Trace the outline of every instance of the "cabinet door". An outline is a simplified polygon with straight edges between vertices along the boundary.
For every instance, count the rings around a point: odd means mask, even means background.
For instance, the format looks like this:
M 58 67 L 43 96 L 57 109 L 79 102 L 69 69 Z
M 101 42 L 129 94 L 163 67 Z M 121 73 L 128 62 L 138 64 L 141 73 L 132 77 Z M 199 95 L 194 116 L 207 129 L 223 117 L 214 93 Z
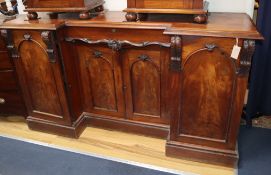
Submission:
M 133 120 L 156 123 L 166 124 L 169 122 L 169 118 L 166 114 L 165 108 L 166 106 L 165 102 L 166 94 L 166 74 L 168 67 L 169 53 L 169 49 L 156 46 L 151 46 L 153 47 L 149 47 L 134 49 L 129 49 L 122 51 L 123 68 L 124 72 L 123 74 L 125 83 L 125 89 L 127 117 Z
M 180 81 L 180 94 L 176 94 L 180 99 L 180 105 L 179 117 L 175 116 L 172 122 L 171 139 L 187 143 L 196 144 L 224 149 L 228 148 L 234 150 L 235 148 L 235 141 L 240 122 L 241 110 L 244 103 L 244 94 L 246 90 L 246 77 L 242 77 L 239 68 L 239 61 L 232 58 L 230 56 L 232 49 L 236 41 L 235 39 L 213 38 L 183 37 L 183 62 Z
M 117 52 L 113 51 L 109 48 L 105 46 L 93 45 L 86 45 L 77 43 L 74 47 L 75 52 L 74 58 L 77 60 L 79 73 L 79 77 L 81 82 L 82 96 L 84 107 L 84 111 L 96 114 L 118 117 L 124 117 L 124 101 L 122 77 L 120 64 L 120 59 Z
M 34 31 L 21 31 L 13 31 L 9 38 L 13 36 L 14 39 L 15 49 L 11 50 L 11 54 L 14 59 L 14 61 L 22 89 L 29 115 L 32 117 L 49 121 L 65 124 L 69 122 L 70 118 L 65 94 L 64 85 L 62 78 L 60 59 L 58 57 L 56 47 L 53 43 L 53 32 L 45 31 L 46 32 Z

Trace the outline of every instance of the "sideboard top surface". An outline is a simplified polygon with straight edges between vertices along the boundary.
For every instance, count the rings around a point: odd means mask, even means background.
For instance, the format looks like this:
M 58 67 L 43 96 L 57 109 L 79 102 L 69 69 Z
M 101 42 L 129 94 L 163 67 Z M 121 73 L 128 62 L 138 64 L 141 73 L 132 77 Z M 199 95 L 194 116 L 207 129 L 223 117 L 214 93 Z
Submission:
M 4 23 L 0 27 L 0 29 L 24 29 L 47 30 L 55 30 L 61 27 L 67 26 L 86 27 L 103 27 L 122 28 L 145 29 L 163 29 L 165 34 L 174 35 L 194 35 L 203 36 L 226 37 L 238 38 L 255 39 L 263 39 L 261 35 L 257 30 L 254 24 L 250 18 L 247 14 L 239 13 L 210 13 L 209 19 L 207 24 L 197 24 L 180 20 L 181 18 L 178 16 L 170 16 L 170 21 L 163 16 L 156 17 L 154 21 L 134 22 L 127 22 L 125 18 L 126 13 L 122 12 L 106 12 L 88 20 L 80 20 L 75 17 L 67 16 L 61 16 L 57 19 L 51 19 L 47 16 L 42 16 L 41 19 L 30 21 L 26 21 L 24 15 L 19 15 L 16 19 L 8 21 Z M 171 21 L 179 21 L 180 22 L 168 22 Z

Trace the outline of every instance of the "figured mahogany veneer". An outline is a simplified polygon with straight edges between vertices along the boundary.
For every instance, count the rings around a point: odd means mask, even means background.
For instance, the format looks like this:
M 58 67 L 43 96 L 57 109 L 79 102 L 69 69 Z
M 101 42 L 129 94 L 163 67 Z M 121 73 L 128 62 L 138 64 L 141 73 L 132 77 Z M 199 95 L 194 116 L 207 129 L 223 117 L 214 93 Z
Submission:
M 9 52 L 15 64 L 29 115 L 27 119 L 29 128 L 72 137 L 79 137 L 81 132 L 89 125 L 166 138 L 169 132 L 166 148 L 166 155 L 234 167 L 238 160 L 238 153 L 236 143 L 239 128 L 241 112 L 247 84 L 247 80 L 256 39 L 263 39 L 247 15 L 243 14 L 221 13 L 211 13 L 208 24 L 202 25 L 184 22 L 165 22 L 165 16 L 152 17 L 153 21 L 133 23 L 125 22 L 125 13 L 119 12 L 108 12 L 92 19 L 83 21 L 75 19 L 46 19 L 30 21 L 24 21 L 23 17 L 4 23 L 0 28 L 4 29 L 8 43 Z M 237 42 L 236 38 L 240 39 L 237 44 L 243 48 L 237 60 L 230 57 L 232 49 Z
M 83 19 L 87 19 L 91 17 L 90 10 L 94 9 L 92 10 L 93 14 L 95 12 L 99 13 L 99 12 L 103 11 L 103 7 L 104 1 L 102 0 L 27 0 L 25 4 L 26 5 L 26 9 L 24 10 L 28 12 L 28 16 L 27 14 L 29 20 L 33 20 L 38 18 L 38 14 L 35 12 L 51 12 L 55 13 L 68 12 L 80 12 L 79 18 Z

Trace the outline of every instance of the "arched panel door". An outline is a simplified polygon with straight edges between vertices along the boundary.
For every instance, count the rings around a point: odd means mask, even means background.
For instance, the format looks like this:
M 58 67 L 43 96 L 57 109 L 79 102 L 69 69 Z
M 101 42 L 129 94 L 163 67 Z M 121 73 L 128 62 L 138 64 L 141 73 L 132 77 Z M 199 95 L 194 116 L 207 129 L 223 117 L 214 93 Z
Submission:
M 109 116 L 119 117 L 123 118 L 125 113 L 124 104 L 124 99 L 122 81 L 120 62 L 118 55 L 118 53 L 107 47 L 99 44 L 89 45 L 78 43 L 73 45 L 75 49 L 75 57 L 78 64 L 79 75 L 81 83 L 81 87 L 82 91 L 81 93 L 83 101 L 84 107 L 84 111 L 94 114 L 97 114 Z
M 226 54 L 218 48 L 214 48 L 212 51 L 205 48 L 192 53 L 187 59 L 183 66 L 182 84 L 181 91 L 181 102 L 179 126 L 179 135 L 185 138 L 195 138 L 209 141 L 226 142 L 230 121 L 232 109 L 232 102 L 234 95 L 236 80 L 236 70 L 234 61 Z
M 46 40 L 50 38 L 52 33 L 48 32 L 42 32 L 44 33 L 33 31 L 14 31 L 13 34 L 15 46 L 18 53 L 17 58 L 14 58 L 14 60 L 19 77 L 29 114 L 32 117 L 66 124 L 70 121 L 70 118 L 68 110 L 64 88 L 64 83 L 62 79 L 61 69 L 60 64 L 60 60 L 56 57 L 56 53 L 52 54 L 48 51 L 51 49 L 47 47 L 45 39 Z
M 176 85 L 179 91 L 174 91 L 170 99 L 175 102 L 178 107 L 173 110 L 174 114 L 171 122 L 170 135 L 167 141 L 166 150 L 166 155 L 213 163 L 231 167 L 235 167 L 238 162 L 238 147 L 236 144 L 245 94 L 247 86 L 247 80 L 252 56 L 256 43 L 252 40 L 246 40 L 231 38 L 199 37 L 191 36 L 182 36 L 182 67 L 176 79 L 170 81 L 171 86 Z M 233 47 L 237 44 L 242 48 L 237 59 L 231 58 L 231 54 Z
M 179 82 L 179 91 L 174 98 L 178 98 L 179 114 L 173 118 L 170 139 L 181 143 L 226 149 L 230 148 L 234 151 L 235 147 L 231 139 L 235 133 L 231 130 L 232 126 L 237 119 L 235 119 L 236 110 L 234 106 L 237 95 L 239 71 L 239 61 L 230 57 L 230 52 L 235 41 L 230 39 L 222 42 L 220 39 L 208 38 L 195 40 L 198 42 L 187 42 L 191 40 L 182 40 L 185 45 L 183 49 L 187 49 L 191 44 L 196 45 L 192 51 L 188 52 L 188 50 L 183 51 L 183 57 L 184 55 Z M 222 45 L 223 42 L 228 44 Z
M 168 50 L 165 48 L 153 46 L 152 49 L 148 48 L 132 49 L 128 49 L 123 51 L 121 56 L 123 61 L 124 69 L 123 67 L 124 73 L 125 91 L 126 103 L 127 117 L 133 120 L 156 123 L 167 124 L 169 123 L 169 119 L 166 114 L 165 108 L 166 88 L 165 89 L 166 81 L 166 71 L 168 70 L 167 63 L 169 59 Z

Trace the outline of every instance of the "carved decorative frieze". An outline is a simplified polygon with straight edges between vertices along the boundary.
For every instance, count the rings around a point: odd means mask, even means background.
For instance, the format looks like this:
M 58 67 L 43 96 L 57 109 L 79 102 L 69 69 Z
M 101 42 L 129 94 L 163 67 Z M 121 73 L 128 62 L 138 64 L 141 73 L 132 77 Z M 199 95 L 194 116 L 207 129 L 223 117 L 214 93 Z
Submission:
M 126 46 L 139 47 L 145 47 L 153 45 L 157 45 L 163 47 L 171 47 L 171 43 L 153 42 L 144 42 L 138 43 L 132 42 L 125 40 L 110 40 L 106 39 L 98 40 L 92 40 L 84 38 L 75 38 L 67 37 L 66 36 L 65 41 L 74 43 L 77 42 L 81 42 L 92 45 L 97 44 L 107 44 L 109 48 L 110 48 L 115 51 L 119 51 L 120 50 L 124 47 Z

